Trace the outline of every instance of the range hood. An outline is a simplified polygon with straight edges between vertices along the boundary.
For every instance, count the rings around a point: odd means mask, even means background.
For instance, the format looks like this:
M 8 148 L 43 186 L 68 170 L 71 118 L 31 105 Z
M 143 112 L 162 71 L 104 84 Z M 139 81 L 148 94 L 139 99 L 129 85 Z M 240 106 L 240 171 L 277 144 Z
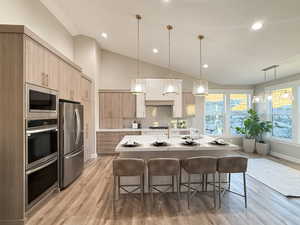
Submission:
M 146 100 L 145 103 L 146 106 L 172 106 L 174 105 L 174 101 L 170 100 Z

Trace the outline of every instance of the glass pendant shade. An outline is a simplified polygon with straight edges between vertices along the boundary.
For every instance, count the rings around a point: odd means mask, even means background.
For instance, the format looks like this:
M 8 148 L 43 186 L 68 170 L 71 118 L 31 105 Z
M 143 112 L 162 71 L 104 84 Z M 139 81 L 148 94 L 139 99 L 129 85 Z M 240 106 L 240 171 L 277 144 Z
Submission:
M 132 94 L 136 94 L 136 95 L 145 93 L 145 80 L 143 79 L 133 79 L 131 82 L 131 92 Z
M 178 94 L 179 92 L 179 84 L 177 80 L 175 79 L 166 79 L 164 82 L 163 95 L 174 94 Z
M 198 80 L 193 82 L 193 95 L 198 96 L 206 96 L 208 93 L 208 81 L 204 80 Z
M 294 99 L 294 98 L 292 94 L 293 93 L 291 93 L 287 91 L 286 91 L 282 93 L 280 97 L 284 99 L 287 99 L 293 101 Z

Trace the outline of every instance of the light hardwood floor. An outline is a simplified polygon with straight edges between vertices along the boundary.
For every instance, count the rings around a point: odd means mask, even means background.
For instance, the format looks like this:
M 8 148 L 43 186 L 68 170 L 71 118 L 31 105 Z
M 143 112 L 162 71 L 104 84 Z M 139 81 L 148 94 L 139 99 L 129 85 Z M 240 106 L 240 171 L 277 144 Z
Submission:
M 80 178 L 71 186 L 67 189 L 54 195 L 51 199 L 32 216 L 27 220 L 27 225 L 35 225 L 39 224 L 48 225 L 52 224 L 67 225 L 111 225 L 115 224 L 126 225 L 238 225 L 295 225 L 300 224 L 300 199 L 294 198 L 289 199 L 272 190 L 266 186 L 247 175 L 248 189 L 248 209 L 244 208 L 243 198 L 230 193 L 226 193 L 223 199 L 222 208 L 216 210 L 212 209 L 212 200 L 207 193 L 199 194 L 193 198 L 190 209 L 187 208 L 186 194 L 182 194 L 179 205 L 174 194 L 170 194 L 160 197 L 156 196 L 155 204 L 153 208 L 151 206 L 151 200 L 147 194 L 144 206 L 136 199 L 131 196 L 122 197 L 117 204 L 117 217 L 113 217 L 111 200 L 112 192 L 112 176 L 111 178 L 113 156 L 105 156 L 90 163 Z M 238 191 L 242 191 L 242 177 L 239 175 L 233 175 L 232 180 L 232 189 Z

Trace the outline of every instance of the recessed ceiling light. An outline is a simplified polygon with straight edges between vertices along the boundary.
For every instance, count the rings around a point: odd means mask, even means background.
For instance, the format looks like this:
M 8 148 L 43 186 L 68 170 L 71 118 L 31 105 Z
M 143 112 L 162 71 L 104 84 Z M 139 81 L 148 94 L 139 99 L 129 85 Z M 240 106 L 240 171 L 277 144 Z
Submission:
M 153 53 L 157 54 L 159 51 L 157 48 L 153 48 L 152 52 L 153 50 Z
M 108 37 L 107 33 L 104 32 L 100 35 L 104 38 L 107 39 Z
M 204 64 L 203 67 L 204 68 L 208 68 L 208 64 Z
M 259 30 L 263 27 L 263 23 L 259 21 L 257 22 L 255 22 L 251 27 L 251 29 L 255 31 Z
M 165 3 L 170 3 L 172 1 L 170 0 L 161 0 Z

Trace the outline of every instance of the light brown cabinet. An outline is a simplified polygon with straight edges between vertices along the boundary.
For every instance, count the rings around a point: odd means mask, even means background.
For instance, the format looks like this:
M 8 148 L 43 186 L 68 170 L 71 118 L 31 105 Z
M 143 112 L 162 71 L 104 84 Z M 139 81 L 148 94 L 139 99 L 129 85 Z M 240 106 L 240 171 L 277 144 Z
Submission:
M 132 119 L 136 118 L 136 97 L 130 93 L 126 92 L 100 92 L 99 95 L 100 105 L 99 103 L 100 111 L 100 128 L 123 128 L 123 121 L 127 119 Z
M 81 73 L 66 63 L 62 61 L 60 61 L 59 70 L 59 96 L 62 100 L 63 99 L 81 102 L 81 99 L 80 85 L 81 77 Z
M 109 132 L 106 131 L 102 132 L 97 132 L 97 154 L 117 154 L 115 151 L 115 149 L 119 142 L 127 135 L 141 135 L 141 132 L 139 131 L 134 131 L 114 132 Z
M 58 86 L 59 64 L 59 60 L 57 56 L 56 56 L 47 49 L 42 46 L 37 42 L 28 37 L 25 37 L 25 66 L 26 82 L 40 86 L 45 87 L 56 90 L 58 90 Z
M 195 96 L 190 92 L 183 92 L 182 95 L 182 104 L 183 110 L 182 108 L 183 115 L 181 115 L 185 118 L 187 117 L 191 117 L 195 116 L 195 109 L 196 111 L 195 104 Z
M 122 118 L 130 119 L 135 118 L 136 118 L 136 95 L 134 95 L 131 93 L 121 93 L 122 112 Z
M 81 77 L 80 86 L 80 92 L 81 100 L 84 101 L 90 101 L 91 97 L 91 92 L 92 88 L 91 83 L 90 81 L 83 77 Z

